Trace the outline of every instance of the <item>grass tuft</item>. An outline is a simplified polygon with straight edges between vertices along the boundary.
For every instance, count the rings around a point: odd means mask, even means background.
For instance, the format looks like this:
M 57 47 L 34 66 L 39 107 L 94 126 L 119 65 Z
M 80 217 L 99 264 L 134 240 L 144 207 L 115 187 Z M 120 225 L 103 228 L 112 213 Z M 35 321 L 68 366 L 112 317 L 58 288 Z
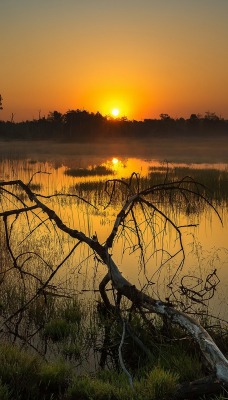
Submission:
M 156 400 L 169 399 L 173 397 L 170 397 L 175 391 L 176 386 L 179 378 L 178 374 L 173 373 L 169 371 L 166 371 L 159 366 L 156 366 L 153 370 L 148 373 L 147 377 L 136 384 L 136 389 L 138 393 L 143 399 L 147 400 Z
M 113 387 L 110 383 L 104 382 L 100 380 L 85 376 L 81 378 L 76 378 L 73 382 L 71 386 L 68 390 L 67 397 L 70 400 L 76 400 L 74 399 L 81 400 L 109 400 L 114 399 L 113 395 L 114 395 Z
M 78 177 L 97 176 L 102 176 L 113 175 L 113 170 L 107 168 L 107 167 L 101 165 L 99 166 L 95 166 L 91 168 L 83 168 L 73 169 L 69 169 L 65 171 L 65 175 L 71 176 L 74 177 Z
M 56 342 L 61 341 L 70 336 L 71 331 L 71 327 L 69 323 L 65 320 L 63 319 L 54 319 L 45 325 L 43 334 L 45 338 L 50 339 L 54 342 Z
M 7 389 L 6 385 L 11 389 L 14 396 L 13 399 L 17 399 L 21 398 L 25 399 L 29 399 L 35 396 L 37 392 L 38 380 L 38 373 L 40 366 L 41 360 L 38 356 L 30 354 L 26 352 L 21 352 L 19 348 L 9 343 L 5 343 L 1 342 L 0 345 L 0 373 L 2 390 L 5 395 L 10 396 L 10 392 L 7 393 Z
M 40 388 L 43 393 L 49 393 L 53 394 L 62 393 L 66 390 L 72 377 L 72 368 L 68 364 L 61 362 L 56 362 L 54 363 L 42 364 L 39 375 L 40 377 Z
M 12 394 L 12 390 L 10 390 L 8 385 L 2 383 L 0 379 L 0 399 L 3 400 L 11 400 L 13 399 Z

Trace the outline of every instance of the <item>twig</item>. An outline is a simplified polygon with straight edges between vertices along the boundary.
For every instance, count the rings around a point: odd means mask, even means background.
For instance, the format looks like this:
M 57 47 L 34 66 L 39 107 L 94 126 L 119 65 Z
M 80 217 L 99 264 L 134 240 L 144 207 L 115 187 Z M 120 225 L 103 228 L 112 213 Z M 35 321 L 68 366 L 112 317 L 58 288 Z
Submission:
M 131 375 L 127 369 L 126 369 L 122 356 L 122 347 L 124 343 L 125 335 L 125 323 L 124 319 L 122 319 L 123 325 L 123 330 L 120 344 L 118 350 L 120 364 L 124 372 L 127 376 L 129 381 L 130 387 L 131 385 L 132 390 L 134 390 L 133 384 L 133 380 Z

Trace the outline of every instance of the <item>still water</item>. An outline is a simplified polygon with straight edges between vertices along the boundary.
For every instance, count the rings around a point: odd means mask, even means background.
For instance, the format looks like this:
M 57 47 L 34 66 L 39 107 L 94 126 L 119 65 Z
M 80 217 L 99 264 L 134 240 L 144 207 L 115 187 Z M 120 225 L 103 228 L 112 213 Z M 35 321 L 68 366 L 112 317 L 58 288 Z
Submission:
M 72 228 L 80 230 L 91 237 L 96 234 L 100 242 L 104 242 L 110 233 L 115 219 L 123 204 L 125 197 L 124 191 L 119 191 L 118 197 L 107 207 L 110 199 L 104 189 L 107 179 L 128 180 L 132 173 L 136 173 L 150 185 L 157 182 L 159 175 L 163 181 L 168 169 L 170 180 L 181 179 L 188 174 L 210 188 L 208 194 L 223 222 L 209 205 L 191 205 L 189 209 L 177 203 L 172 207 L 161 205 L 177 226 L 186 226 L 181 229 L 185 255 L 184 267 L 180 270 L 181 254 L 171 258 L 167 255 L 178 253 L 177 234 L 168 223 L 164 230 L 161 219 L 154 215 L 153 232 L 149 229 L 141 209 L 136 210 L 140 228 L 143 235 L 144 257 L 143 261 L 140 253 L 136 235 L 132 231 L 131 220 L 128 226 L 117 239 L 112 250 L 113 257 L 125 277 L 138 287 L 142 288 L 155 297 L 163 300 L 169 296 L 171 300 L 180 299 L 188 288 L 192 298 L 189 300 L 199 312 L 203 303 L 208 306 L 208 299 L 212 292 L 210 285 L 216 284 L 216 289 L 209 308 L 209 314 L 227 319 L 228 259 L 228 164 L 226 159 L 214 156 L 211 148 L 204 158 L 198 148 L 191 160 L 191 151 L 174 152 L 167 143 L 166 148 L 160 148 L 157 155 L 154 148 L 144 148 L 144 151 L 135 143 L 130 146 L 113 144 L 112 146 L 50 144 L 17 142 L 17 143 L 2 143 L 0 150 L 0 180 L 20 179 L 27 183 L 35 173 L 32 182 L 34 192 L 48 196 L 52 194 L 76 194 L 89 201 L 91 206 L 75 197 L 68 199 L 62 195 L 45 200 L 49 206 L 54 208 L 63 221 Z M 93 296 L 100 280 L 106 272 L 105 267 L 96 262 L 89 249 L 82 245 L 66 263 L 55 276 L 55 285 L 66 294 L 75 290 L 83 296 Z M 49 227 L 36 229 L 35 233 L 27 237 L 28 233 L 22 221 L 16 221 L 14 227 L 15 234 L 14 251 L 18 252 L 19 244 L 34 247 L 55 268 L 73 247 L 73 240 L 60 233 L 49 234 Z M 12 207 L 5 199 L 1 201 L 1 210 Z M 107 175 L 100 175 L 98 167 L 103 167 Z M 166 286 L 175 275 L 171 290 Z M 200 291 L 203 297 L 193 294 Z M 30 220 L 30 230 L 34 222 Z M 156 237 L 156 246 L 153 245 Z M 216 269 L 216 274 L 211 275 Z

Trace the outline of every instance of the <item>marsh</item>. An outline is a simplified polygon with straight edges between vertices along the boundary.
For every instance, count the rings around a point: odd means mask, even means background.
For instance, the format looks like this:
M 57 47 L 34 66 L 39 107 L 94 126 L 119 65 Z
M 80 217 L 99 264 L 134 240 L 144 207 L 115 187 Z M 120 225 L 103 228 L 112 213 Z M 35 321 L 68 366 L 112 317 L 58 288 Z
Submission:
M 73 227 L 78 224 L 82 230 L 91 236 L 96 232 L 101 242 L 105 239 L 123 200 L 124 194 L 119 192 L 114 204 L 106 208 L 108 201 L 105 182 L 110 179 L 128 179 L 134 172 L 140 175 L 140 184 L 146 187 L 165 180 L 167 175 L 171 181 L 189 176 L 205 186 L 205 194 L 215 207 L 222 219 L 222 223 L 215 212 L 205 204 L 190 204 L 186 211 L 176 200 L 170 211 L 179 225 L 190 224 L 196 226 L 183 232 L 184 243 L 187 255 L 183 274 L 191 276 L 192 286 L 205 284 L 204 279 L 210 272 L 216 270 L 220 281 L 210 305 L 212 315 L 225 317 L 227 315 L 225 295 L 228 283 L 228 245 L 227 241 L 228 225 L 227 211 L 228 207 L 228 163 L 225 143 L 208 142 L 205 149 L 205 142 L 197 142 L 189 139 L 187 143 L 177 143 L 173 145 L 172 140 L 167 140 L 148 142 L 146 146 L 140 141 L 113 143 L 86 144 L 45 142 L 2 142 L 0 148 L 0 180 L 21 179 L 27 183 L 35 172 L 44 172 L 35 175 L 32 182 L 34 190 L 42 194 L 65 193 L 76 193 L 93 204 L 96 208 L 88 207 L 88 205 L 59 198 L 54 205 L 63 218 Z M 74 259 L 71 264 L 60 272 L 59 285 L 74 275 L 79 290 L 91 290 L 97 287 L 95 275 L 102 276 L 102 268 L 95 273 L 93 263 L 87 260 L 81 263 Z M 145 283 L 138 255 L 127 251 L 126 245 L 120 237 L 115 246 L 116 257 L 124 274 L 136 284 L 142 287 Z M 157 278 L 153 290 L 159 298 L 165 297 L 166 285 L 170 270 L 175 269 L 175 262 L 171 263 L 166 270 L 159 271 L 160 258 L 147 254 L 148 264 L 147 278 L 153 276 Z M 175 239 L 169 231 L 166 236 L 167 250 L 174 246 Z M 54 253 L 57 261 L 59 254 L 55 248 Z M 162 205 L 167 208 L 168 204 Z

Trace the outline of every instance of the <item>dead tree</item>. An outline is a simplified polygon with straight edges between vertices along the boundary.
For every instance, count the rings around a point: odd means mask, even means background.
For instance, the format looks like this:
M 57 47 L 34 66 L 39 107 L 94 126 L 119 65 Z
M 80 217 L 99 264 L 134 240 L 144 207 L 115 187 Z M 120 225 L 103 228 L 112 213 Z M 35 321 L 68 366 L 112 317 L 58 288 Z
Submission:
M 185 254 L 182 238 L 181 226 L 177 226 L 164 210 L 159 207 L 159 199 L 166 197 L 172 207 L 173 197 L 178 195 L 180 200 L 188 207 L 194 197 L 199 198 L 214 208 L 201 191 L 202 185 L 187 177 L 179 181 L 160 184 L 144 189 L 140 189 L 140 182 L 134 173 L 129 181 L 112 180 L 106 183 L 106 190 L 111 204 L 118 186 L 123 186 L 126 193 L 126 199 L 116 219 L 109 235 L 104 243 L 100 243 L 97 236 L 90 237 L 77 229 L 69 227 L 49 205 L 47 200 L 53 197 L 36 194 L 31 188 L 32 179 L 26 184 L 20 180 L 0 182 L 0 195 L 10 198 L 11 206 L 6 210 L 0 211 L 0 216 L 3 220 L 6 244 L 14 267 L 18 269 L 22 275 L 27 273 L 20 262 L 20 257 L 14 255 L 10 242 L 10 236 L 13 222 L 22 215 L 26 216 L 29 225 L 29 213 L 38 221 L 37 226 L 51 220 L 55 230 L 59 230 L 74 239 L 76 243 L 66 258 L 51 272 L 45 282 L 37 279 L 38 290 L 23 307 L 17 310 L 3 322 L 2 328 L 13 318 L 27 307 L 38 296 L 47 290 L 58 269 L 62 266 L 67 258 L 74 252 L 76 247 L 84 243 L 93 251 L 98 260 L 106 266 L 107 272 L 99 286 L 100 293 L 106 307 L 113 310 L 121 307 L 120 299 L 124 297 L 138 310 L 145 316 L 149 313 L 159 315 L 168 323 L 177 324 L 189 334 L 198 345 L 207 366 L 211 372 L 210 376 L 197 383 L 192 383 L 188 387 L 188 394 L 195 393 L 199 394 L 205 393 L 209 383 L 211 392 L 228 385 L 228 362 L 211 337 L 198 321 L 185 312 L 177 308 L 167 299 L 163 300 L 154 298 L 149 295 L 143 290 L 139 289 L 125 278 L 120 271 L 112 254 L 113 245 L 118 235 L 126 229 L 127 219 L 130 218 L 137 241 L 137 247 L 141 253 L 142 266 L 146 263 L 144 259 L 143 229 L 137 219 L 136 206 L 140 208 L 147 224 L 151 229 L 152 237 L 154 230 L 153 222 L 156 216 L 162 219 L 164 228 L 170 226 L 174 229 L 179 245 L 174 254 L 166 254 L 165 263 L 177 255 L 181 255 L 181 260 L 178 268 L 174 275 L 184 266 Z M 106 290 L 107 283 L 111 283 L 112 287 L 116 294 L 116 302 L 112 304 Z M 186 398 L 186 392 L 183 387 L 179 387 L 176 394 L 177 398 Z M 23 196 L 18 195 L 18 189 L 23 192 Z M 59 193 L 52 196 L 64 196 Z M 86 201 L 88 207 L 92 205 Z M 30 259 L 29 253 L 26 262 Z M 172 278 L 169 284 L 172 285 Z

